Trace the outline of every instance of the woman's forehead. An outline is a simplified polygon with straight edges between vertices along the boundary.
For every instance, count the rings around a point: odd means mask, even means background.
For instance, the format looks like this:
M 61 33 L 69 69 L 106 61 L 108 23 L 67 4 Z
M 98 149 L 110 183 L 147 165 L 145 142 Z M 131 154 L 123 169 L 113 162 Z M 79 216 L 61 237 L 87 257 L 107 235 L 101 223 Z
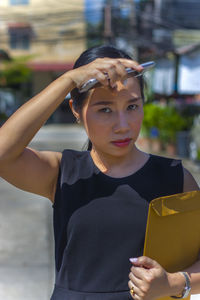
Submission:
M 118 98 L 118 96 L 121 100 L 122 98 L 126 99 L 129 99 L 133 97 L 139 97 L 141 96 L 141 92 L 139 83 L 137 79 L 133 78 L 130 78 L 122 82 L 117 80 L 116 84 L 116 88 L 113 89 L 109 87 L 99 87 L 92 90 L 89 97 L 90 103 L 100 99 L 107 100 L 111 99 L 112 98 Z

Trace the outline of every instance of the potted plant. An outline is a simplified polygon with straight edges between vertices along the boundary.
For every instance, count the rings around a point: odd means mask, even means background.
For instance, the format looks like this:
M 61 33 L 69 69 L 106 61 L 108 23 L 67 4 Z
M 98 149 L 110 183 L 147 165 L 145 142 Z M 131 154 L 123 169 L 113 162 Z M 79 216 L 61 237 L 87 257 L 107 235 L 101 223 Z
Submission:
M 2 95 L 2 98 L 6 104 L 9 108 L 2 112 L 2 107 L 0 107 L 0 122 L 3 123 L 14 111 L 17 107 L 19 102 L 22 104 L 29 95 L 30 91 L 30 85 L 32 72 L 30 68 L 26 65 L 28 58 L 21 57 L 23 58 L 11 59 L 13 60 L 3 61 L 0 65 L 0 91 Z M 12 99 L 14 99 L 14 104 L 10 105 Z
M 186 120 L 179 114 L 174 106 L 165 106 L 167 107 L 163 107 L 163 113 L 161 121 L 160 139 L 161 139 L 164 145 L 167 152 L 171 155 L 177 154 L 176 153 L 176 144 L 177 132 L 181 131 L 184 128 Z
M 150 141 L 151 145 L 151 149 L 154 151 L 156 147 L 157 152 L 165 148 L 170 155 L 174 155 L 176 150 L 176 136 L 177 132 L 183 129 L 185 125 L 185 120 L 177 111 L 175 107 L 171 105 L 169 106 L 160 106 L 153 103 L 149 103 L 144 106 L 144 117 L 142 131 L 144 136 L 148 137 Z M 160 146 L 155 146 L 155 142 L 156 143 L 160 142 Z
M 159 138 L 160 133 L 159 131 L 160 125 L 161 111 L 161 107 L 153 103 L 148 103 L 144 105 L 144 116 L 142 128 L 140 137 L 139 142 L 139 146 L 145 150 L 147 151 L 160 152 L 161 150 L 161 142 Z

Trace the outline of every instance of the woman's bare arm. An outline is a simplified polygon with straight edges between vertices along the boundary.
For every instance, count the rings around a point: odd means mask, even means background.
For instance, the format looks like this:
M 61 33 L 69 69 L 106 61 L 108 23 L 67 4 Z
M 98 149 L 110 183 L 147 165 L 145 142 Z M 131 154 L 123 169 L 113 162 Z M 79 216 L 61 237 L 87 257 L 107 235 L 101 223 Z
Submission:
M 197 183 L 194 178 L 188 170 L 184 168 L 183 170 L 184 172 L 184 190 L 182 191 L 187 192 L 197 190 L 199 190 L 199 187 Z
M 37 132 L 60 104 L 61 104 L 66 95 L 74 88 L 74 83 L 66 73 L 51 84 L 45 89 L 22 106 L 16 111 L 0 129 L 0 176 L 9 182 L 21 189 L 41 195 L 53 200 L 53 196 L 55 191 L 55 184 L 58 172 L 61 154 L 53 152 L 40 152 L 26 147 Z

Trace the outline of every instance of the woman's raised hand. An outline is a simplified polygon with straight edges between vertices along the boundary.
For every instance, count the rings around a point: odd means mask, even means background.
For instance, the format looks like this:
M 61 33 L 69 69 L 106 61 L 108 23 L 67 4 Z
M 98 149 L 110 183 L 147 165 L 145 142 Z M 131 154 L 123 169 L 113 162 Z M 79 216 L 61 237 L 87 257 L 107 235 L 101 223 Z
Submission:
M 128 285 L 131 292 L 130 293 L 133 299 L 138 300 L 151 300 L 166 296 L 174 295 L 178 294 L 183 290 L 185 282 L 184 277 L 179 273 L 170 273 L 166 272 L 160 264 L 154 260 L 148 257 L 142 256 L 135 259 L 129 259 L 133 265 L 129 274 L 129 279 Z
M 98 80 L 102 85 L 114 87 L 117 80 L 121 80 L 126 77 L 126 72 L 125 68 L 131 68 L 139 72 L 141 72 L 143 69 L 138 63 L 132 60 L 119 58 L 120 59 L 103 58 L 99 58 L 86 65 L 80 67 L 67 72 L 67 74 L 71 79 L 76 87 L 79 88 L 87 81 L 92 78 L 94 78 Z

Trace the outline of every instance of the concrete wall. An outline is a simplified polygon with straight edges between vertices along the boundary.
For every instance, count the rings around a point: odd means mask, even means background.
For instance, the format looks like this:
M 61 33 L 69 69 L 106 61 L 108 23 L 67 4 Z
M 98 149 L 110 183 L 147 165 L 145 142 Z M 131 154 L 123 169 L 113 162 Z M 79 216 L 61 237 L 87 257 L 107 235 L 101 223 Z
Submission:
M 63 1 L 51 0 L 30 0 L 28 5 L 10 5 L 10 0 L 0 0 L 0 47 L 8 52 L 12 56 L 29 55 L 33 55 L 32 61 L 39 62 L 72 62 L 85 48 L 85 33 L 84 10 L 84 0 Z M 9 42 L 8 27 L 17 23 L 29 24 L 32 29 L 32 38 L 30 50 L 10 49 Z

